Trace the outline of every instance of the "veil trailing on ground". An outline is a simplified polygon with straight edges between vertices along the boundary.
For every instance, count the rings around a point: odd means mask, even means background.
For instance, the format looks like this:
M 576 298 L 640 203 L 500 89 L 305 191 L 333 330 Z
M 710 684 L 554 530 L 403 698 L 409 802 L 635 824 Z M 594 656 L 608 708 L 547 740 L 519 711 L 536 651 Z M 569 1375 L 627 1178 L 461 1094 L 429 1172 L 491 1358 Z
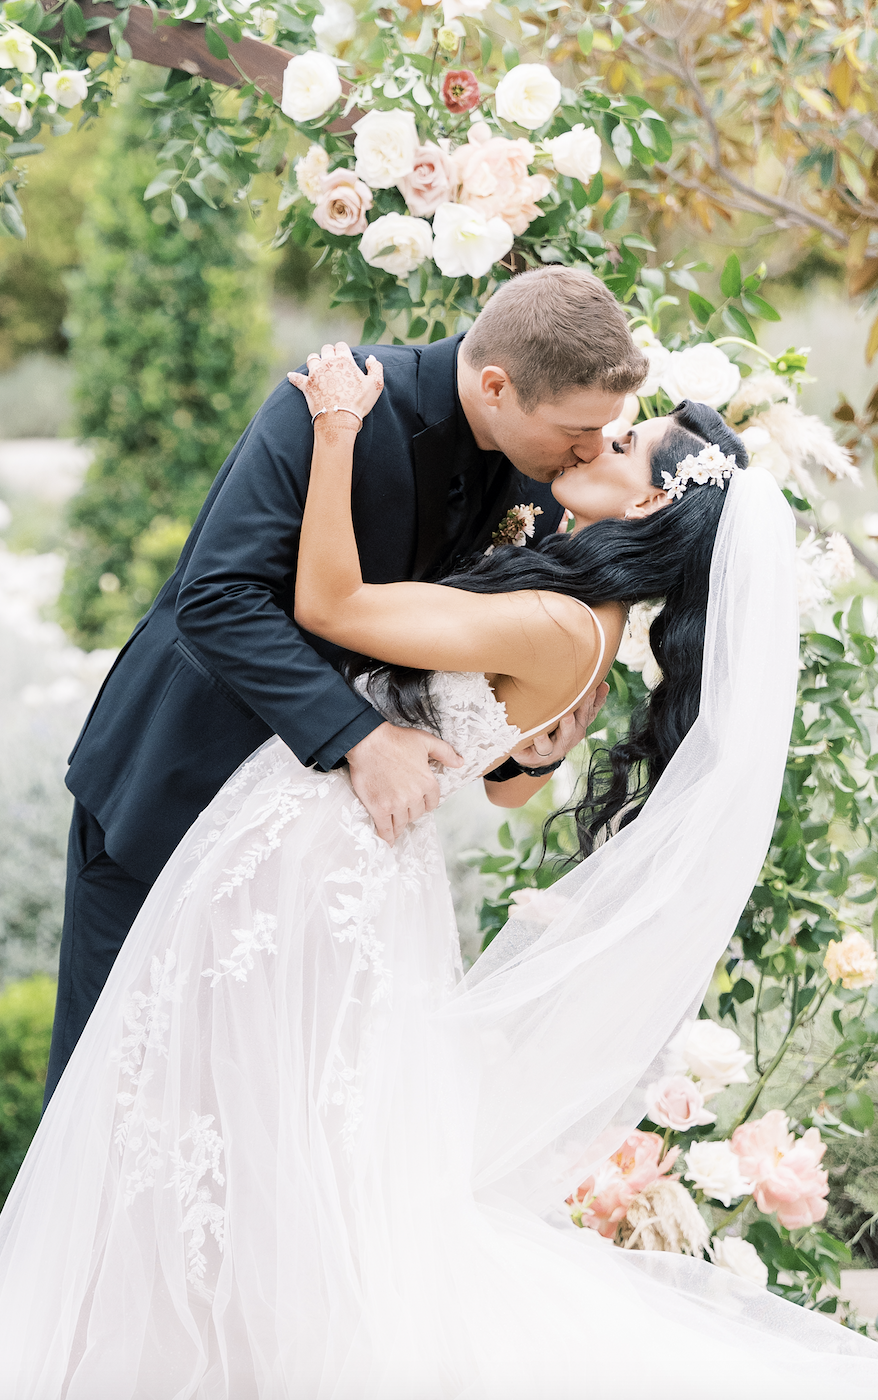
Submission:
M 461 995 L 444 1013 L 469 1020 L 481 1039 L 483 1065 L 476 1151 L 476 1183 L 500 1189 L 539 1210 L 558 1203 L 620 1144 L 645 1113 L 644 1086 L 660 1076 L 663 1049 L 682 1021 L 697 1012 L 716 962 L 727 945 L 765 858 L 777 810 L 795 702 L 798 650 L 794 521 L 776 482 L 762 469 L 750 469 L 733 474 L 712 558 L 699 717 L 636 820 L 558 882 L 544 899 L 548 920 L 512 918 L 468 974 Z

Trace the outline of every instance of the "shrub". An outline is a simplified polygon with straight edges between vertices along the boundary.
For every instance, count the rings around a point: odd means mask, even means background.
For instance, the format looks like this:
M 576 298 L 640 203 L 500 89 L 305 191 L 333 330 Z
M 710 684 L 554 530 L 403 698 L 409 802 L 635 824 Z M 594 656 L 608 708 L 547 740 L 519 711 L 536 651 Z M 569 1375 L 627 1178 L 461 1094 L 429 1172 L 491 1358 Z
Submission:
M 10 984 L 0 996 L 0 1201 L 5 1201 L 39 1122 L 45 1083 L 55 999 L 55 982 L 44 974 Z
M 127 87 L 112 118 L 96 165 L 95 192 L 79 235 L 83 266 L 72 278 L 71 327 L 78 433 L 96 444 L 96 458 L 70 511 L 73 541 L 62 606 L 64 618 L 77 641 L 88 647 L 120 645 L 170 572 L 215 473 L 264 395 L 268 343 L 267 268 L 240 212 L 215 210 L 199 202 L 182 224 L 172 223 L 169 211 L 142 198 L 156 171 L 156 147 L 149 135 L 152 118 L 139 101 L 143 78 Z

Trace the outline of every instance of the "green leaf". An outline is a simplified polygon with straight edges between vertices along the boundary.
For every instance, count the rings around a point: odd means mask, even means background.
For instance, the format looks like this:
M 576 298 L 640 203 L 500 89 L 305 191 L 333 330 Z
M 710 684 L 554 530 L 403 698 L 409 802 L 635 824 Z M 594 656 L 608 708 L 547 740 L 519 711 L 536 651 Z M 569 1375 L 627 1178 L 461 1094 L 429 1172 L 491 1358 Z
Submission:
M 432 326 L 429 337 L 429 343 L 433 343 L 446 337 L 447 332 L 443 321 L 436 321 Z
M 62 17 L 64 32 L 71 41 L 75 43 L 86 38 L 87 32 L 85 20 L 81 7 L 73 0 L 67 0 L 62 11 Z
M 207 24 L 204 31 L 206 45 L 210 53 L 216 58 L 220 60 L 229 60 L 229 55 L 228 48 L 221 34 L 211 24 Z
M 498 831 L 497 836 L 498 841 L 502 848 L 506 850 L 511 850 L 514 846 L 514 840 L 511 833 L 508 822 L 501 825 Z
M 502 48 L 502 56 L 506 70 L 509 71 L 520 63 L 520 57 L 518 49 L 511 43 L 505 43 Z
M 731 992 L 733 998 L 738 1004 L 743 1003 L 753 998 L 755 993 L 753 985 L 746 979 L 742 977 L 735 982 Z
M 9 202 L 3 202 L 0 206 L 0 219 L 10 233 L 15 237 L 24 240 L 27 236 L 27 230 L 21 215 L 17 208 Z
M 720 279 L 720 287 L 723 294 L 726 298 L 735 298 L 741 294 L 742 286 L 742 278 L 739 257 L 733 252 L 726 260 Z
M 16 24 L 31 34 L 37 34 L 43 26 L 44 12 L 37 0 L 14 0 L 4 6 L 4 16 L 6 20 Z M 51 16 L 49 27 L 53 26 L 57 21 L 57 14 Z
M 145 201 L 154 198 L 158 195 L 164 193 L 174 185 L 178 177 L 179 172 L 174 169 L 167 169 L 160 172 L 158 176 L 149 184 L 144 193 L 143 197 Z
M 45 150 L 45 146 L 39 142 L 27 141 L 12 141 L 5 148 L 5 155 L 12 157 L 23 157 L 28 155 L 39 154 Z
M 604 187 L 602 175 L 600 171 L 595 174 L 587 189 L 587 202 L 590 207 L 598 203 L 602 196 Z
M 845 1095 L 844 1106 L 841 1115 L 842 1121 L 862 1131 L 866 1130 L 872 1126 L 875 1116 L 875 1105 L 870 1095 L 863 1090 L 852 1090 Z
M 768 1012 L 774 1010 L 784 1002 L 784 991 L 780 986 L 772 985 L 763 990 L 762 996 L 760 1000 L 760 1010 Z
M 579 30 L 577 36 L 578 45 L 584 56 L 589 56 L 592 50 L 594 39 L 594 30 L 592 24 L 587 20 Z
M 715 313 L 716 308 L 700 294 L 693 292 L 689 292 L 689 303 L 694 315 L 701 325 L 705 325 Z
M 744 293 L 741 299 L 745 310 L 751 314 L 767 321 L 776 322 L 781 320 L 780 313 L 763 298 L 753 293 Z
M 722 315 L 723 322 L 731 332 L 748 340 L 753 344 L 757 343 L 755 334 L 749 322 L 742 312 L 735 307 L 728 306 L 723 308 Z
M 412 339 L 419 338 L 425 334 L 428 327 L 428 323 L 426 319 L 422 317 L 416 317 L 410 323 L 408 329 L 408 336 Z
M 171 196 L 171 205 L 175 215 L 180 222 L 184 221 L 188 216 L 188 208 L 185 200 L 179 192 L 174 191 Z
M 627 219 L 630 207 L 630 195 L 626 192 L 616 198 L 605 213 L 603 220 L 603 227 L 608 230 L 621 226 Z

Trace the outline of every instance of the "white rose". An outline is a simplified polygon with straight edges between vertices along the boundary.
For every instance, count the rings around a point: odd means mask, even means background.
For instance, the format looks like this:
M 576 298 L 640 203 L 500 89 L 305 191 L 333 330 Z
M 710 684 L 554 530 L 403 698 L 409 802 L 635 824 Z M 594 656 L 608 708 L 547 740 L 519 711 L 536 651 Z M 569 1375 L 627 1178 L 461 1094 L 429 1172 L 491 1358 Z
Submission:
M 322 49 L 333 49 L 353 38 L 356 34 L 357 20 L 355 10 L 344 0 L 323 0 L 323 13 L 315 15 L 313 21 L 313 28 Z
M 569 899 L 550 890 L 539 890 L 531 888 L 514 891 L 510 897 L 509 917 L 532 922 L 546 924 L 565 913 L 569 905 Z
M 701 1091 L 706 1098 L 733 1083 L 747 1083 L 748 1077 L 745 1066 L 752 1057 L 749 1053 L 742 1051 L 740 1039 L 734 1031 L 719 1026 L 709 1019 L 700 1019 L 686 1023 L 669 1044 L 666 1071 L 670 1073 L 688 1072 L 699 1078 Z
M 281 110 L 294 121 L 305 123 L 315 121 L 331 108 L 341 95 L 342 89 L 338 70 L 334 62 L 325 54 L 314 50 L 291 58 L 284 72 L 282 89 Z
M 314 143 L 309 148 L 304 157 L 299 160 L 295 167 L 295 176 L 297 185 L 302 194 L 312 203 L 316 205 L 323 195 L 323 182 L 328 172 L 328 154 L 320 144 Z
M 372 110 L 354 124 L 355 137 L 356 175 L 373 189 L 389 189 L 414 170 L 416 153 L 420 147 L 413 112 L 400 110 L 382 111 Z
M 478 278 L 487 274 L 493 264 L 505 255 L 512 247 L 514 236 L 508 224 L 498 217 L 487 220 L 481 215 L 468 207 L 451 203 L 447 203 L 439 206 L 433 221 L 434 246 L 433 258 L 443 275 L 453 277 L 467 275 Z
M 587 184 L 601 168 L 601 141 L 596 129 L 577 122 L 570 131 L 544 143 L 544 149 L 550 153 L 554 167 L 560 174 L 579 179 L 581 183 Z
M 685 399 L 703 403 L 718 409 L 730 400 L 738 389 L 741 377 L 739 369 L 720 348 L 711 343 L 704 343 L 670 353 L 668 365 L 661 377 L 661 387 L 675 404 Z
M 542 64 L 519 64 L 508 72 L 500 81 L 495 94 L 497 115 L 503 119 L 529 130 L 543 126 L 549 119 L 559 104 L 561 97 L 561 86 L 558 80 L 547 66 Z
M 11 126 L 20 134 L 30 128 L 33 123 L 33 118 L 26 104 L 22 98 L 14 95 L 5 88 L 0 88 L 0 117 Z
M 683 1175 L 707 1196 L 729 1207 L 732 1202 L 751 1191 L 751 1184 L 740 1173 L 740 1160 L 726 1141 L 693 1143 L 685 1157 L 687 1169 Z
M 35 70 L 37 62 L 36 52 L 28 35 L 20 31 L 10 31 L 0 37 L 0 68 L 14 68 L 23 73 L 30 73 Z
M 740 1237 L 728 1236 L 722 1240 L 718 1237 L 713 1238 L 711 1251 L 714 1263 L 719 1267 L 748 1280 L 762 1287 L 766 1287 L 768 1280 L 768 1270 L 754 1246 Z
M 367 263 L 397 276 L 405 276 L 416 268 L 431 255 L 433 240 L 430 225 L 426 220 L 392 212 L 380 217 L 370 224 L 360 241 L 359 249 Z
M 642 678 L 649 689 L 653 689 L 661 679 L 661 671 L 649 646 L 649 630 L 655 618 L 664 606 L 663 601 L 656 604 L 637 603 L 629 609 L 628 618 L 617 653 L 617 659 L 631 669 L 641 672 Z M 676 1072 L 687 1067 L 681 1064 L 677 1066 Z M 701 1093 L 706 1093 L 702 1084 Z
M 669 365 L 671 354 L 662 344 L 647 325 L 641 324 L 632 331 L 632 338 L 635 344 L 649 360 L 649 369 L 647 378 L 637 391 L 637 395 L 642 398 L 655 396 L 661 386 L 662 377 Z
M 878 976 L 878 959 L 871 943 L 858 932 L 852 931 L 845 934 L 841 942 L 830 940 L 824 959 L 824 966 L 833 982 L 840 980 L 845 990 L 858 989 L 871 986 Z
M 59 72 L 45 72 L 42 77 L 43 86 L 53 101 L 66 108 L 72 108 L 87 98 L 88 90 L 87 73 L 76 70 L 63 70 Z
M 491 0 L 444 0 L 443 9 L 443 19 L 446 26 L 452 25 L 459 20 L 459 16 L 464 15 L 473 18 L 478 18 L 488 6 Z M 429 4 L 433 0 L 428 0 Z
M 747 452 L 750 457 L 769 446 L 772 440 L 766 429 L 757 425 L 753 425 L 742 430 L 739 434 Z

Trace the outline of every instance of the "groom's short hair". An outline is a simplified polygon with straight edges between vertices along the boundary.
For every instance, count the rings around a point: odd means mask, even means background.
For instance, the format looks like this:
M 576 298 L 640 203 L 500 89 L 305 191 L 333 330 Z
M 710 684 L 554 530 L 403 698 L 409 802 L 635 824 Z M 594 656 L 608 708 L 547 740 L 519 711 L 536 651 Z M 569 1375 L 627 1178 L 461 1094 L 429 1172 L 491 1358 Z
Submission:
M 502 285 L 491 297 L 462 341 L 466 361 L 478 371 L 490 363 L 506 370 L 525 412 L 574 388 L 594 388 L 617 394 L 635 392 L 647 375 L 648 360 L 634 345 L 623 309 L 605 284 L 593 274 L 578 268 L 553 266 L 522 273 Z

